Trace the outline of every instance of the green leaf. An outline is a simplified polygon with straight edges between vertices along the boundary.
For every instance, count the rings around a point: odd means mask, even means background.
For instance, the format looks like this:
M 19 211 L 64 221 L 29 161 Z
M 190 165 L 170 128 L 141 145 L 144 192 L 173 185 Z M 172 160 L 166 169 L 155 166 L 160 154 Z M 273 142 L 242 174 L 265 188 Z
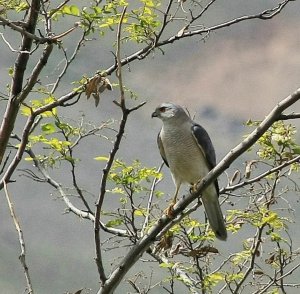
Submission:
M 220 282 L 224 280 L 224 274 L 219 272 L 216 272 L 206 276 L 204 279 L 204 283 L 205 287 L 209 288 L 209 289 L 215 286 Z
M 17 6 L 16 6 L 15 10 L 17 11 L 15 12 L 20 12 L 28 9 L 29 8 L 29 4 L 25 1 L 23 1 Z
M 226 282 L 233 282 L 241 280 L 244 276 L 244 273 L 239 273 L 235 274 L 236 273 L 232 274 L 227 274 L 226 277 Z
M 30 107 L 23 105 L 21 107 L 21 114 L 24 116 L 30 116 L 32 113 L 32 111 Z
M 106 223 L 106 226 L 109 227 L 116 227 L 122 225 L 123 223 L 122 219 L 117 218 L 112 220 L 111 220 Z
M 292 149 L 295 155 L 296 154 L 300 154 L 300 146 L 298 145 L 297 145 L 292 148 Z
M 14 73 L 14 69 L 15 68 L 11 67 L 8 69 L 8 73 L 10 77 L 12 77 Z
M 172 268 L 174 265 L 175 264 L 171 262 L 169 263 L 163 263 L 165 262 L 161 263 L 158 265 L 162 268 Z
M 125 195 L 126 194 L 124 190 L 122 188 L 116 187 L 111 190 L 108 190 L 108 192 L 110 192 L 114 194 L 120 194 Z
M 33 158 L 29 157 L 25 157 L 24 160 L 27 161 L 33 161 Z
M 42 124 L 41 127 L 41 128 L 44 133 L 49 135 L 50 134 L 54 133 L 56 130 L 55 126 L 53 124 L 49 123 L 44 123 L 46 124 Z
M 70 8 L 71 14 L 77 16 L 81 15 L 80 14 L 80 9 L 75 5 L 71 5 Z
M 93 158 L 98 161 L 108 161 L 109 159 L 109 157 L 102 156 L 98 156 L 98 157 Z
M 63 14 L 67 14 L 71 15 L 78 16 L 80 15 L 80 11 L 78 7 L 75 5 L 69 5 L 71 6 L 65 5 L 61 10 L 61 11 Z
M 137 216 L 145 216 L 147 211 L 145 210 L 147 209 L 139 208 L 141 209 L 137 209 L 134 211 L 134 215 Z

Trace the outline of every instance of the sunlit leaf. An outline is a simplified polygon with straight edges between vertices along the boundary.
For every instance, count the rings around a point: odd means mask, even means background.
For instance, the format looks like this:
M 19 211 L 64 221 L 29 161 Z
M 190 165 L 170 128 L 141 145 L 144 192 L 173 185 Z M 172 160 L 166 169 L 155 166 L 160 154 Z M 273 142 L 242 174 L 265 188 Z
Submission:
M 107 222 L 106 225 L 108 227 L 117 227 L 123 224 L 123 220 L 119 218 L 115 218 L 117 219 L 113 219 Z
M 55 132 L 56 130 L 55 126 L 53 124 L 49 123 L 44 123 L 46 124 L 42 124 L 41 127 L 42 131 L 46 134 L 51 134 Z
M 95 160 L 100 161 L 108 161 L 109 159 L 109 157 L 103 156 L 97 156 L 99 157 L 94 157 Z
M 134 215 L 139 216 L 145 216 L 146 214 L 146 209 L 137 209 L 135 210 L 134 211 Z

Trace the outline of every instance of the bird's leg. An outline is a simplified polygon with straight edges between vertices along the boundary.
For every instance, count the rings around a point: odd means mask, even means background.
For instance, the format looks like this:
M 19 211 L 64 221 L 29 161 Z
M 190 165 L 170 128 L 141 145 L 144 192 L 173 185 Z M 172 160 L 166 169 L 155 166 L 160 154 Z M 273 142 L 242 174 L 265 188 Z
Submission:
M 172 218 L 173 216 L 173 210 L 174 210 L 173 208 L 177 201 L 177 196 L 179 191 L 180 185 L 181 184 L 177 185 L 176 184 L 176 189 L 175 194 L 172 200 L 172 201 L 167 209 L 166 208 L 164 212 L 168 217 Z
M 192 193 L 196 192 L 197 188 L 197 186 L 199 182 L 195 183 L 191 183 L 190 189 L 190 193 Z
M 201 180 L 200 180 L 196 183 L 191 183 L 190 190 L 189 189 L 190 193 L 193 193 L 197 191 L 198 184 L 199 184 Z M 198 201 L 199 205 L 202 205 L 202 203 L 200 199 L 202 198 L 200 197 L 198 197 Z

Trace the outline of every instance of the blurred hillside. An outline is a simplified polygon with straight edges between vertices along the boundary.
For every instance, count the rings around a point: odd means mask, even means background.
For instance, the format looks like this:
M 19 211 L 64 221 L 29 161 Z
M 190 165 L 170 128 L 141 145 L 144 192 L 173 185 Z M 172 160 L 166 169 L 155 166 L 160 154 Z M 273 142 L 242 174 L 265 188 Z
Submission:
M 300 86 L 300 34 L 299 1 L 294 1 L 280 14 L 270 21 L 249 21 L 212 33 L 203 41 L 197 37 L 183 40 L 165 47 L 165 55 L 159 51 L 142 61 L 137 61 L 123 68 L 125 85 L 137 93 L 139 101 L 148 101 L 140 111 L 134 113 L 129 121 L 125 139 L 118 156 L 128 161 L 138 158 L 147 166 L 158 166 L 161 161 L 156 145 L 156 135 L 161 125 L 160 121 L 151 119 L 151 114 L 156 105 L 164 101 L 172 101 L 186 106 L 195 117 L 210 133 L 219 159 L 240 141 L 243 135 L 250 130 L 243 128 L 243 122 L 250 118 L 262 120 L 275 104 Z M 24 177 L 20 171 L 15 176 L 20 183 L 11 186 L 11 193 L 24 233 L 28 252 L 27 257 L 36 293 L 51 294 L 77 290 L 83 287 L 92 288 L 94 293 L 98 286 L 98 278 L 94 258 L 93 229 L 89 222 L 65 213 L 65 206 L 55 193 L 47 186 L 39 185 Z M 7 294 L 23 293 L 24 285 L 24 278 L 18 258 L 19 243 L 5 202 L 2 197 L 0 208 L 0 292 Z M 65 93 L 72 89 L 71 81 L 78 79 L 84 74 L 93 74 L 96 70 L 105 68 L 114 63 L 110 39 L 106 38 L 104 43 L 90 42 L 83 49 L 65 81 L 65 87 L 60 89 L 60 93 Z M 107 153 L 110 148 L 109 144 L 100 145 L 96 140 L 86 140 L 85 148 L 78 150 L 76 155 L 83 159 L 77 164 L 83 168 L 78 175 L 82 186 L 91 192 L 90 200 L 92 204 L 98 192 L 101 167 L 93 158 Z M 87 120 L 98 123 L 112 117 L 118 120 L 120 113 L 111 101 L 120 95 L 117 91 L 104 94 L 98 108 L 82 96 L 80 103 L 61 112 L 67 117 L 79 117 L 83 111 Z M 219 2 L 212 10 L 212 20 L 227 18 L 239 14 L 245 14 L 254 7 L 252 1 L 224 1 Z M 6 70 L 13 65 L 16 54 L 10 52 L 4 43 L 0 42 L 1 75 L 0 91 L 5 93 L 5 86 L 9 81 Z M 165 170 L 166 180 L 159 188 L 167 194 L 173 194 L 173 185 L 169 172 Z M 54 56 L 48 66 L 47 75 L 52 76 L 56 74 L 55 67 L 61 56 Z M 65 174 L 70 170 L 61 168 L 53 173 L 63 183 L 70 181 Z M 255 11 L 260 11 L 263 5 L 274 5 L 275 1 L 256 1 Z M 105 209 L 109 209 L 116 205 L 116 199 L 105 202 Z M 24 122 L 21 119 L 16 127 L 16 133 L 20 132 Z M 0 101 L 0 116 L 4 111 L 5 101 Z M 243 162 L 238 162 L 232 169 L 241 167 Z M 30 168 L 30 163 L 24 163 L 21 168 Z M 126 55 L 131 53 L 129 48 L 122 52 Z M 108 256 L 105 261 L 110 264 L 112 256 Z M 116 78 L 112 75 L 111 81 L 116 83 Z M 71 44 L 71 40 L 66 40 L 66 44 Z M 133 105 L 136 101 L 127 101 Z M 224 175 L 221 182 L 226 180 Z M 110 133 L 111 139 L 115 135 Z

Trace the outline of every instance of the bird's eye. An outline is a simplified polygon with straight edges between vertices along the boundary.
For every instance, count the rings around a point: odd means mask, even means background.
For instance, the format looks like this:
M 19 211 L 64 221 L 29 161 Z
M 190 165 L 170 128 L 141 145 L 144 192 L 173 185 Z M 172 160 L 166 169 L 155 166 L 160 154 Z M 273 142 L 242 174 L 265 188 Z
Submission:
M 159 111 L 160 109 L 160 112 L 164 113 L 165 112 L 167 108 L 165 107 L 160 107 Z

